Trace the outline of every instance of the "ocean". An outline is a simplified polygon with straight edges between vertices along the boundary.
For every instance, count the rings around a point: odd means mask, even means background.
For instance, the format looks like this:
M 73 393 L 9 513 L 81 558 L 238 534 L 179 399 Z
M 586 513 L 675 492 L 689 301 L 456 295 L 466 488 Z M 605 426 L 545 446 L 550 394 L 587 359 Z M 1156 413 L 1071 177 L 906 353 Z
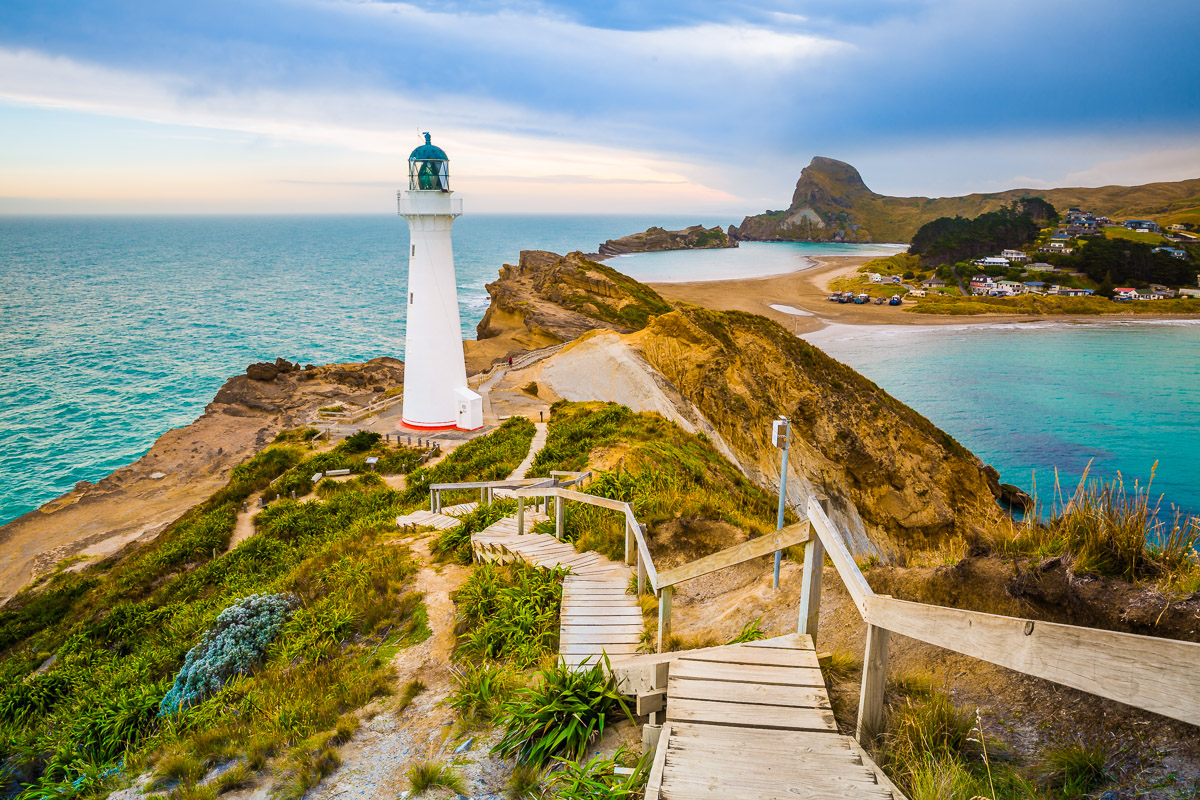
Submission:
M 0 218 L 0 497 L 1 524 L 88 480 L 95 481 L 141 456 L 163 431 L 193 422 L 225 380 L 250 364 L 280 356 L 306 364 L 403 355 L 407 226 L 394 215 L 373 216 Z M 1037 468 L 1040 491 L 1047 466 L 1076 471 L 1085 456 L 1096 455 L 1095 469 L 1145 475 L 1154 457 L 1161 461 L 1155 486 L 1181 505 L 1200 509 L 1200 495 L 1188 478 L 1198 473 L 1196 345 L 1200 343 L 1200 327 L 1114 326 L 1083 335 L 1083 327 L 957 329 L 922 340 L 908 328 L 865 340 L 861 332 L 833 333 L 817 343 L 941 425 L 1017 484 Z M 453 228 L 463 332 L 471 337 L 489 302 L 483 285 L 524 249 L 594 252 L 600 242 L 657 225 L 726 224 L 731 220 L 670 216 L 472 215 L 468 212 Z M 761 276 L 803 267 L 809 255 L 874 252 L 852 245 L 749 244 L 735 250 L 637 255 L 614 260 L 612 266 L 643 280 Z M 1049 383 L 1041 393 L 1031 389 L 1031 374 Z
M 1035 493 L 1046 510 L 1056 507 L 1056 481 L 1067 499 L 1087 469 L 1090 477 L 1111 480 L 1120 477 L 1127 490 L 1149 487 L 1151 500 L 1161 500 L 1160 509 L 1200 513 L 1200 320 L 1188 319 L 962 325 L 927 327 L 834 325 L 802 337 L 849 365 L 934 422 L 1000 472 L 1003 480 Z

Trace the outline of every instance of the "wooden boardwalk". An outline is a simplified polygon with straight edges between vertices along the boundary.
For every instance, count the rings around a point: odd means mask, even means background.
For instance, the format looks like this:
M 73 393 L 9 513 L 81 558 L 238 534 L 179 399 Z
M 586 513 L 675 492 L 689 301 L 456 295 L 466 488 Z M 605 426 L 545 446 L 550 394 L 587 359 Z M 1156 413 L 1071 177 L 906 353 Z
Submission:
M 691 800 L 695 798 L 738 798 L 742 800 L 794 800 L 852 798 L 875 800 L 905 800 L 853 739 L 838 732 L 811 638 L 801 634 L 752 643 L 681 652 L 670 660 L 665 715 L 645 800 Z
M 567 665 L 596 664 L 604 652 L 612 659 L 637 653 L 643 630 L 643 616 L 635 598 L 627 592 L 632 574 L 629 567 L 612 561 L 594 552 L 578 553 L 574 547 L 547 534 L 517 533 L 516 517 L 508 517 L 472 536 L 475 557 L 481 561 L 507 561 L 521 559 L 536 566 L 551 568 L 562 565 L 570 570 L 564 581 L 560 628 L 560 656 Z M 526 526 L 547 517 L 526 510 Z
M 397 526 L 401 528 L 414 527 L 431 527 L 437 530 L 446 530 L 457 526 L 462 522 L 458 518 L 445 514 L 434 513 L 424 510 L 418 510 L 396 518 Z

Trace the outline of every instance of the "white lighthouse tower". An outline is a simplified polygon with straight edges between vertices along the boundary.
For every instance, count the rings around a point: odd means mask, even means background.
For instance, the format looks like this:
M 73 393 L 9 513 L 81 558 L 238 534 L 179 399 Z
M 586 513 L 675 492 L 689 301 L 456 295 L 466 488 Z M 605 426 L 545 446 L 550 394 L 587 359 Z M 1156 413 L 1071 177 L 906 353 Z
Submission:
M 405 427 L 427 430 L 457 428 L 471 431 L 482 427 L 482 397 L 468 389 L 451 239 L 452 222 L 462 213 L 461 200 L 453 198 L 449 186 L 448 158 L 444 151 L 431 144 L 429 132 L 424 134 L 426 143 L 416 148 L 409 157 L 409 190 L 398 192 L 398 213 L 407 219 L 410 232 L 409 271 L 406 321 L 405 366 L 402 422 Z

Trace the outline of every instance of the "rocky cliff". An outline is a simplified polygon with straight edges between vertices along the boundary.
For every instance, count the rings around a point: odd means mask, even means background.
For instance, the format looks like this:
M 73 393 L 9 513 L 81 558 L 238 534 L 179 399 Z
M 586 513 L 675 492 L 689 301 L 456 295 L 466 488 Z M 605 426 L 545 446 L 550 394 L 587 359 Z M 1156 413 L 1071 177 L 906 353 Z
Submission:
M 908 242 L 921 225 L 940 217 L 955 216 L 973 217 L 999 208 L 1021 197 L 1041 196 L 1061 210 L 1076 205 L 1113 218 L 1136 217 L 1154 219 L 1164 223 L 1200 220 L 1200 179 L 1132 186 L 1110 186 L 1094 188 L 1020 189 L 942 198 L 885 196 L 869 190 L 855 167 L 834 159 L 816 156 L 802 171 L 788 209 L 746 217 L 740 225 L 730 230 L 730 235 L 739 240 L 784 241 Z
M 737 246 L 737 241 L 718 226 L 706 229 L 701 225 L 695 225 L 681 230 L 671 231 L 658 227 L 651 227 L 644 232 L 633 234 L 617 239 L 608 240 L 599 246 L 599 255 L 605 258 L 633 253 L 679 250 L 728 248 Z

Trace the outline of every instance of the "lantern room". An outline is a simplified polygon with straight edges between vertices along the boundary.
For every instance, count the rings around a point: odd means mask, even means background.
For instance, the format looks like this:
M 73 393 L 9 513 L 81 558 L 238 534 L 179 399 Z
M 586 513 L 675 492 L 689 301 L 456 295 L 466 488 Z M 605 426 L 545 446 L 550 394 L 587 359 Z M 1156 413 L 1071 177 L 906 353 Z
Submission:
M 409 163 L 410 191 L 436 191 L 449 192 L 448 157 L 442 149 L 431 144 L 430 133 L 424 132 L 425 144 L 418 147 L 410 154 Z

